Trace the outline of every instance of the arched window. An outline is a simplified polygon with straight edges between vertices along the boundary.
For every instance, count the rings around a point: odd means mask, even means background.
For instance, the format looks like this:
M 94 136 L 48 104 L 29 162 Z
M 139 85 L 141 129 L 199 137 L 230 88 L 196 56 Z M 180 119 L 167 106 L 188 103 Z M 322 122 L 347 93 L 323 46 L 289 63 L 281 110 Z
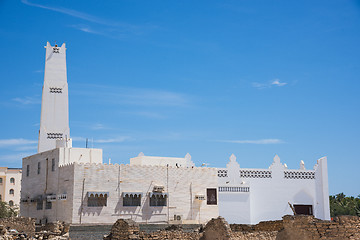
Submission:
M 14 189 L 10 189 L 9 192 L 10 195 L 14 195 Z
M 3 178 L 0 178 L 0 184 L 4 183 L 3 182 Z
M 11 199 L 9 202 L 9 206 L 13 206 L 14 204 L 14 203 Z
M 15 184 L 15 178 L 11 177 L 13 178 L 10 178 L 10 183 Z

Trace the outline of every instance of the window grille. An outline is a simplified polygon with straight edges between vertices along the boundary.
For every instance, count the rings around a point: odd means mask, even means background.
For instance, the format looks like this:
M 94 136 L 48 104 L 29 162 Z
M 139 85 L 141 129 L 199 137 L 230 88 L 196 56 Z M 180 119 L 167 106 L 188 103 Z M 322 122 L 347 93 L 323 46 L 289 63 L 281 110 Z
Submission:
M 62 88 L 56 87 L 51 87 L 49 88 L 50 92 L 51 93 L 62 93 Z
M 88 207 L 102 207 L 107 206 L 107 203 L 108 193 L 102 193 L 88 192 Z
M 47 139 L 62 139 L 63 137 L 63 133 L 47 133 Z
M 53 53 L 59 53 L 60 49 L 59 47 L 53 47 Z
M 313 171 L 284 171 L 284 178 L 287 179 L 315 179 L 315 172 Z
M 219 192 L 249 192 L 250 190 L 250 188 L 248 187 L 219 187 Z
M 272 172 L 267 170 L 240 170 L 240 177 L 243 178 L 272 178 Z
M 142 193 L 123 193 L 123 206 L 141 206 L 141 201 Z
M 159 206 L 167 206 L 167 200 L 168 196 L 167 193 L 157 193 L 153 192 L 149 194 L 150 200 L 150 206 L 156 207 Z
M 51 209 L 52 207 L 52 202 L 48 201 L 46 201 L 45 208 L 46 209 Z
M 218 170 L 218 177 L 228 177 L 228 170 Z

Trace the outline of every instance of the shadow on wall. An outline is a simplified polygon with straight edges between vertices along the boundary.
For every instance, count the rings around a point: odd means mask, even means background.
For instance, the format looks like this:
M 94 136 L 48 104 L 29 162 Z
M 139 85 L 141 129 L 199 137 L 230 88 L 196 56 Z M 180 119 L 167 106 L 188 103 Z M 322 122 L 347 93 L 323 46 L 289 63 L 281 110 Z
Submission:
M 83 200 L 83 202 L 82 206 L 79 207 L 78 214 L 81 215 L 81 213 L 84 217 L 86 215 L 91 216 L 89 215 L 95 216 L 95 215 L 99 216 L 105 205 L 106 207 L 107 201 L 107 199 L 104 199 L 103 195 L 101 198 L 95 199 L 95 196 L 85 196 Z

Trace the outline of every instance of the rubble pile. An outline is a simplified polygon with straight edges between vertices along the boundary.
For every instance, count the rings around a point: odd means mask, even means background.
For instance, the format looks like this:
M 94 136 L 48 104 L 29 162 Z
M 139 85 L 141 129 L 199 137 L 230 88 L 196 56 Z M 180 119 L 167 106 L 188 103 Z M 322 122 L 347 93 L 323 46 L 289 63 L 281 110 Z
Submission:
M 340 216 L 335 218 L 334 221 L 324 221 L 317 219 L 312 216 L 296 215 L 298 216 L 288 216 L 283 216 L 284 229 L 278 232 L 277 240 L 293 239 L 296 240 L 327 240 L 350 239 L 360 239 L 360 217 L 354 216 Z
M 60 240 L 65 240 L 69 239 L 69 225 L 62 222 L 49 223 L 39 227 L 35 227 L 35 220 L 30 218 L 18 217 L 13 217 L 11 218 L 6 218 L 0 219 L 0 240 L 31 239 L 37 239 L 41 240 L 45 239 Z
M 170 226 L 164 230 L 157 231 L 152 233 L 146 233 L 139 230 L 139 226 L 130 220 L 119 219 L 114 225 L 109 235 L 103 238 L 107 240 L 121 240 L 125 239 L 142 240 L 163 240 L 167 239 L 190 240 L 330 240 L 347 239 L 351 240 L 360 239 L 360 217 L 350 216 L 343 216 L 335 218 L 334 221 L 325 221 L 317 219 L 312 216 L 299 215 L 293 216 L 283 216 L 283 220 L 275 221 L 265 221 L 255 225 L 233 224 L 229 225 L 222 217 L 210 220 L 203 229 L 191 232 L 184 232 L 180 226 Z

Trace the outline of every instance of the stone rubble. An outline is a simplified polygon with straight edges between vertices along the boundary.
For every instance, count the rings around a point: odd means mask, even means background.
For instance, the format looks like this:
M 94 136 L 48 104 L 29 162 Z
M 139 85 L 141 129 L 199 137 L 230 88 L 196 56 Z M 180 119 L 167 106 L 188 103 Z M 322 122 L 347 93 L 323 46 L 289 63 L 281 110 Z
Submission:
M 35 226 L 35 220 L 31 218 L 19 217 L 14 217 L 10 218 L 6 218 L 0 219 L 0 240 L 30 239 L 32 240 L 36 239 L 41 240 L 45 239 L 58 240 L 66 240 L 70 239 L 69 236 L 69 225 L 62 222 L 49 223 L 41 226 L 37 228 Z
M 127 239 L 138 240 L 163 240 L 167 239 L 190 240 L 338 240 L 347 239 L 351 240 L 360 239 L 360 217 L 352 216 L 341 216 L 334 219 L 334 221 L 325 221 L 317 219 L 312 216 L 299 215 L 293 216 L 283 216 L 283 220 L 275 221 L 265 221 L 255 225 L 235 224 L 229 225 L 224 218 L 220 217 L 210 220 L 203 229 L 199 229 L 193 232 L 183 232 L 181 226 L 169 226 L 167 229 L 151 233 L 147 233 L 140 231 L 138 225 L 130 220 L 126 220 L 120 219 L 116 222 L 111 230 L 110 234 L 104 237 L 105 240 L 123 240 Z

